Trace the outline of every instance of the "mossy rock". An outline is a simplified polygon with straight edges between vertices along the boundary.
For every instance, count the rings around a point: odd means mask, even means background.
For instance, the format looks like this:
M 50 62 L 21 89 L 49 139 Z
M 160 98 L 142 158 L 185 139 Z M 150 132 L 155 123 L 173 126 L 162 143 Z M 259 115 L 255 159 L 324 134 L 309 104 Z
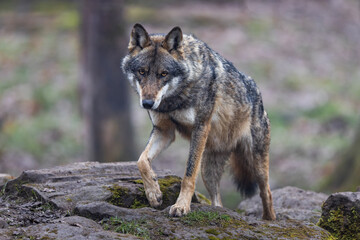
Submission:
M 136 208 L 151 207 L 146 197 L 145 192 L 143 185 L 143 181 L 140 179 L 132 180 L 120 186 L 116 184 L 108 188 L 112 193 L 111 197 L 107 199 L 108 202 L 114 205 L 122 207 L 136 209 Z M 170 205 L 174 204 L 179 194 L 181 183 L 181 178 L 174 176 L 167 176 L 158 180 L 161 190 L 163 194 L 163 204 L 158 209 L 163 209 Z
M 147 207 L 151 207 L 146 197 L 142 179 L 137 179 L 135 180 L 131 180 L 127 182 L 120 185 L 115 184 L 108 188 L 112 194 L 107 200 L 110 203 L 116 206 L 124 207 L 133 209 Z M 181 184 L 181 178 L 177 176 L 169 175 L 158 179 L 159 186 L 161 191 L 163 195 L 163 202 L 159 209 L 163 209 L 174 204 L 176 201 L 180 192 Z M 201 203 L 210 205 L 212 202 L 203 195 L 199 193 L 195 193 L 192 200 L 193 203 Z
M 50 230 L 44 232 L 59 239 L 69 239 L 68 232 L 77 237 L 90 232 L 87 238 L 96 239 L 117 239 L 117 234 L 123 233 L 134 234 L 145 239 L 267 239 L 331 239 L 332 237 L 326 230 L 307 222 L 288 220 L 269 222 L 242 216 L 235 211 L 224 208 L 216 207 L 205 204 L 191 204 L 191 213 L 180 218 L 174 218 L 168 215 L 170 207 L 177 199 L 181 185 L 181 179 L 164 172 L 155 172 L 159 178 L 159 183 L 164 195 L 162 208 L 168 207 L 162 210 L 158 210 L 143 206 L 149 206 L 145 195 L 142 181 L 136 163 L 110 163 L 102 164 L 89 162 L 87 163 L 80 163 L 48 169 L 26 171 L 17 179 L 8 182 L 3 189 L 4 194 L 0 200 L 8 200 L 19 196 L 27 197 L 25 199 L 45 204 L 49 206 L 48 210 L 56 217 L 55 211 L 64 211 L 64 213 L 77 215 L 103 223 L 104 235 L 101 229 L 94 231 L 96 224 L 91 224 L 89 232 L 84 231 L 84 219 L 68 219 L 65 227 L 79 232 L 75 233 L 65 230 L 60 230 L 59 226 L 65 221 L 62 217 L 59 222 L 52 220 Z M 27 238 L 42 239 L 40 226 L 48 228 L 49 224 L 44 224 L 35 224 L 26 228 L 21 227 L 27 235 L 19 235 Z M 5 236 L 13 227 L 0 229 L 0 236 Z M 119 235 L 121 239 L 137 239 L 137 237 L 129 235 L 123 236 Z M 7 239 L 11 239 L 15 236 L 11 233 Z M 119 221 L 110 221 L 111 217 Z M 99 236 L 96 238 L 90 234 Z M 111 236 L 106 238 L 104 234 Z M 28 211 L 32 214 L 36 212 Z M 55 236 L 56 228 L 58 232 Z M 120 233 L 111 232 L 116 231 Z
M 245 219 L 234 211 L 228 209 L 200 204 L 191 204 L 192 211 L 185 216 L 178 218 L 173 218 L 168 215 L 169 207 L 161 211 L 148 208 L 136 209 L 129 209 L 119 208 L 115 206 L 104 214 L 103 210 L 106 204 L 99 202 L 95 205 L 89 206 L 94 210 L 93 214 L 97 216 L 104 215 L 102 222 L 104 228 L 112 230 L 122 229 L 121 232 L 133 234 L 144 237 L 144 239 L 224 239 L 335 239 L 325 230 L 313 224 L 294 220 L 269 222 L 267 221 Z M 88 207 L 83 206 L 79 214 L 85 213 Z M 113 217 L 108 218 L 109 212 Z M 128 227 L 133 225 L 135 228 Z M 136 232 L 132 231 L 136 228 Z
M 341 193 L 332 194 L 325 202 L 322 207 L 322 216 L 319 221 L 318 225 L 323 228 L 330 232 L 332 235 L 338 239 L 360 239 L 360 193 L 345 192 Z

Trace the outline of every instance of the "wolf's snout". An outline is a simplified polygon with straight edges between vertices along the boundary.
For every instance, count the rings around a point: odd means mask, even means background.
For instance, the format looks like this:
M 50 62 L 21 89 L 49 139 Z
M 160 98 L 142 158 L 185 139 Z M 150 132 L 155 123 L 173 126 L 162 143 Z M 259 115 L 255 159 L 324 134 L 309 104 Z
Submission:
M 153 107 L 154 103 L 154 101 L 153 100 L 149 100 L 147 99 L 142 101 L 142 106 L 146 109 L 151 109 Z

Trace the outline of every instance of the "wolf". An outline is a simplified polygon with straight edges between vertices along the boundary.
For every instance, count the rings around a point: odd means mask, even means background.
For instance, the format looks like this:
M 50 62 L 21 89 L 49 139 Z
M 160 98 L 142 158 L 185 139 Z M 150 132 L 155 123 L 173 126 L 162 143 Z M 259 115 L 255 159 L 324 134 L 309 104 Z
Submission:
M 219 185 L 226 164 L 229 160 L 234 179 L 240 192 L 247 197 L 253 196 L 259 186 L 263 209 L 263 220 L 275 220 L 276 216 L 273 208 L 271 191 L 269 185 L 269 160 L 270 126 L 266 111 L 264 109 L 261 94 L 253 79 L 245 75 L 236 69 L 232 63 L 213 50 L 205 43 L 194 36 L 183 34 L 180 27 L 175 27 L 167 34 L 149 34 L 141 24 L 135 24 L 131 32 L 127 55 L 123 58 L 122 68 L 131 85 L 139 95 L 141 107 L 147 110 L 153 125 L 152 131 L 146 147 L 140 156 L 137 163 L 143 180 L 146 196 L 151 206 L 156 208 L 162 204 L 162 196 L 156 176 L 151 166 L 153 160 L 174 141 L 176 131 L 190 142 L 190 148 L 184 176 L 182 180 L 180 193 L 175 204 L 170 207 L 169 215 L 179 217 L 189 213 L 191 200 L 195 190 L 196 179 L 200 169 L 204 184 L 209 194 L 213 206 L 222 206 Z

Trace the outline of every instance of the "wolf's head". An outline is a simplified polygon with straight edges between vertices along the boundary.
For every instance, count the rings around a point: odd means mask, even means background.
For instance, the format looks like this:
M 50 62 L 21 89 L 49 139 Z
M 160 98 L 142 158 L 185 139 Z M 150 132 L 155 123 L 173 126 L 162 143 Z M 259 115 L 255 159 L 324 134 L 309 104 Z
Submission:
M 160 103 L 164 107 L 167 98 L 170 98 L 180 93 L 185 80 L 187 76 L 186 65 L 183 60 L 183 53 L 182 49 L 183 35 L 181 29 L 178 27 L 173 28 L 167 35 L 159 34 L 149 35 L 142 25 L 136 23 L 132 30 L 128 48 L 130 53 L 123 59 L 122 66 L 123 70 L 132 86 L 137 92 L 140 98 L 140 104 L 143 108 L 155 110 L 159 110 Z

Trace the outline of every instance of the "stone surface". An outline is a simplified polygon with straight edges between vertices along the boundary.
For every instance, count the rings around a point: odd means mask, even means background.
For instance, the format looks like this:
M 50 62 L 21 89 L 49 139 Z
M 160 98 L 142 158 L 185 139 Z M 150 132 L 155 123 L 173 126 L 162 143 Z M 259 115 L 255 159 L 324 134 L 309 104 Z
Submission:
M 219 239 L 225 238 L 229 239 L 305 239 L 310 237 L 312 239 L 325 239 L 330 236 L 326 231 L 311 223 L 292 220 L 293 221 L 279 221 L 271 222 L 253 219 L 246 219 L 235 211 L 224 208 L 216 207 L 212 207 L 208 205 L 196 204 L 191 205 L 192 212 L 187 216 L 180 218 L 169 217 L 168 213 L 169 207 L 161 211 L 150 208 L 132 209 L 128 209 L 114 206 L 106 202 L 93 202 L 91 203 L 79 203 L 75 209 L 75 214 L 96 220 L 115 217 L 124 222 L 138 222 L 140 227 L 147 229 L 151 239 L 192 239 L 196 238 L 203 239 L 208 239 L 215 236 Z
M 192 210 L 186 217 L 174 218 L 168 215 L 169 207 L 175 201 L 180 189 L 180 178 L 172 175 L 167 171 L 156 171 L 159 178 L 159 184 L 162 190 L 164 203 L 160 209 L 149 208 L 145 197 L 142 181 L 135 163 L 108 163 L 104 164 L 92 163 L 78 163 L 55 168 L 32 171 L 25 171 L 20 177 L 9 182 L 3 186 L 0 198 L 0 236 L 11 237 L 6 239 L 88 239 L 136 239 L 135 235 L 147 239 L 190 239 L 194 238 L 203 239 L 229 238 L 234 239 L 326 239 L 330 237 L 329 233 L 321 228 L 307 221 L 290 220 L 286 219 L 272 222 L 264 221 L 259 218 L 244 216 L 235 211 L 199 203 L 199 195 L 194 195 L 193 199 Z M 133 235 L 120 235 L 119 232 Z
M 54 220 L 62 217 L 66 215 L 66 213 L 58 209 L 54 209 L 52 206 L 47 203 L 36 200 L 30 197 L 22 197 L 14 195 L 4 195 L 0 197 L 0 228 L 13 227 L 26 227 L 34 224 L 45 223 L 50 222 Z
M 314 191 L 306 191 L 299 188 L 293 187 L 284 187 L 284 188 L 273 190 L 272 192 L 274 209 L 276 213 L 278 220 L 293 219 L 297 220 L 306 221 L 316 224 L 320 218 L 321 214 L 321 206 L 328 196 L 326 194 L 313 192 Z M 261 218 L 262 214 L 262 205 L 261 200 L 258 194 L 257 195 L 249 199 L 242 201 L 237 208 L 244 212 L 245 216 L 252 216 L 257 218 Z
M 326 200 L 322 207 L 322 214 L 318 225 L 331 232 L 335 236 L 340 239 L 360 239 L 360 192 L 342 192 L 333 194 Z
M 112 197 L 111 187 L 118 185 L 128 188 L 131 196 L 144 194 L 139 189 L 139 185 L 133 181 L 141 178 L 141 177 L 135 162 L 109 163 L 102 164 L 95 162 L 81 162 L 49 169 L 35 170 L 31 170 L 23 172 L 20 177 L 7 183 L 5 191 L 21 191 L 25 194 L 36 197 L 40 200 L 48 202 L 58 208 L 63 210 L 72 211 L 78 201 L 105 201 Z M 156 171 L 159 178 L 163 178 L 171 173 L 166 171 Z
M 131 235 L 118 233 L 109 231 L 105 231 L 99 224 L 89 219 L 83 217 L 75 216 L 57 219 L 51 223 L 32 225 L 28 227 L 24 227 L 20 228 L 13 227 L 5 229 L 0 229 L 0 240 L 19 239 L 56 239 L 79 240 L 103 240 L 124 239 L 131 240 L 140 238 Z

